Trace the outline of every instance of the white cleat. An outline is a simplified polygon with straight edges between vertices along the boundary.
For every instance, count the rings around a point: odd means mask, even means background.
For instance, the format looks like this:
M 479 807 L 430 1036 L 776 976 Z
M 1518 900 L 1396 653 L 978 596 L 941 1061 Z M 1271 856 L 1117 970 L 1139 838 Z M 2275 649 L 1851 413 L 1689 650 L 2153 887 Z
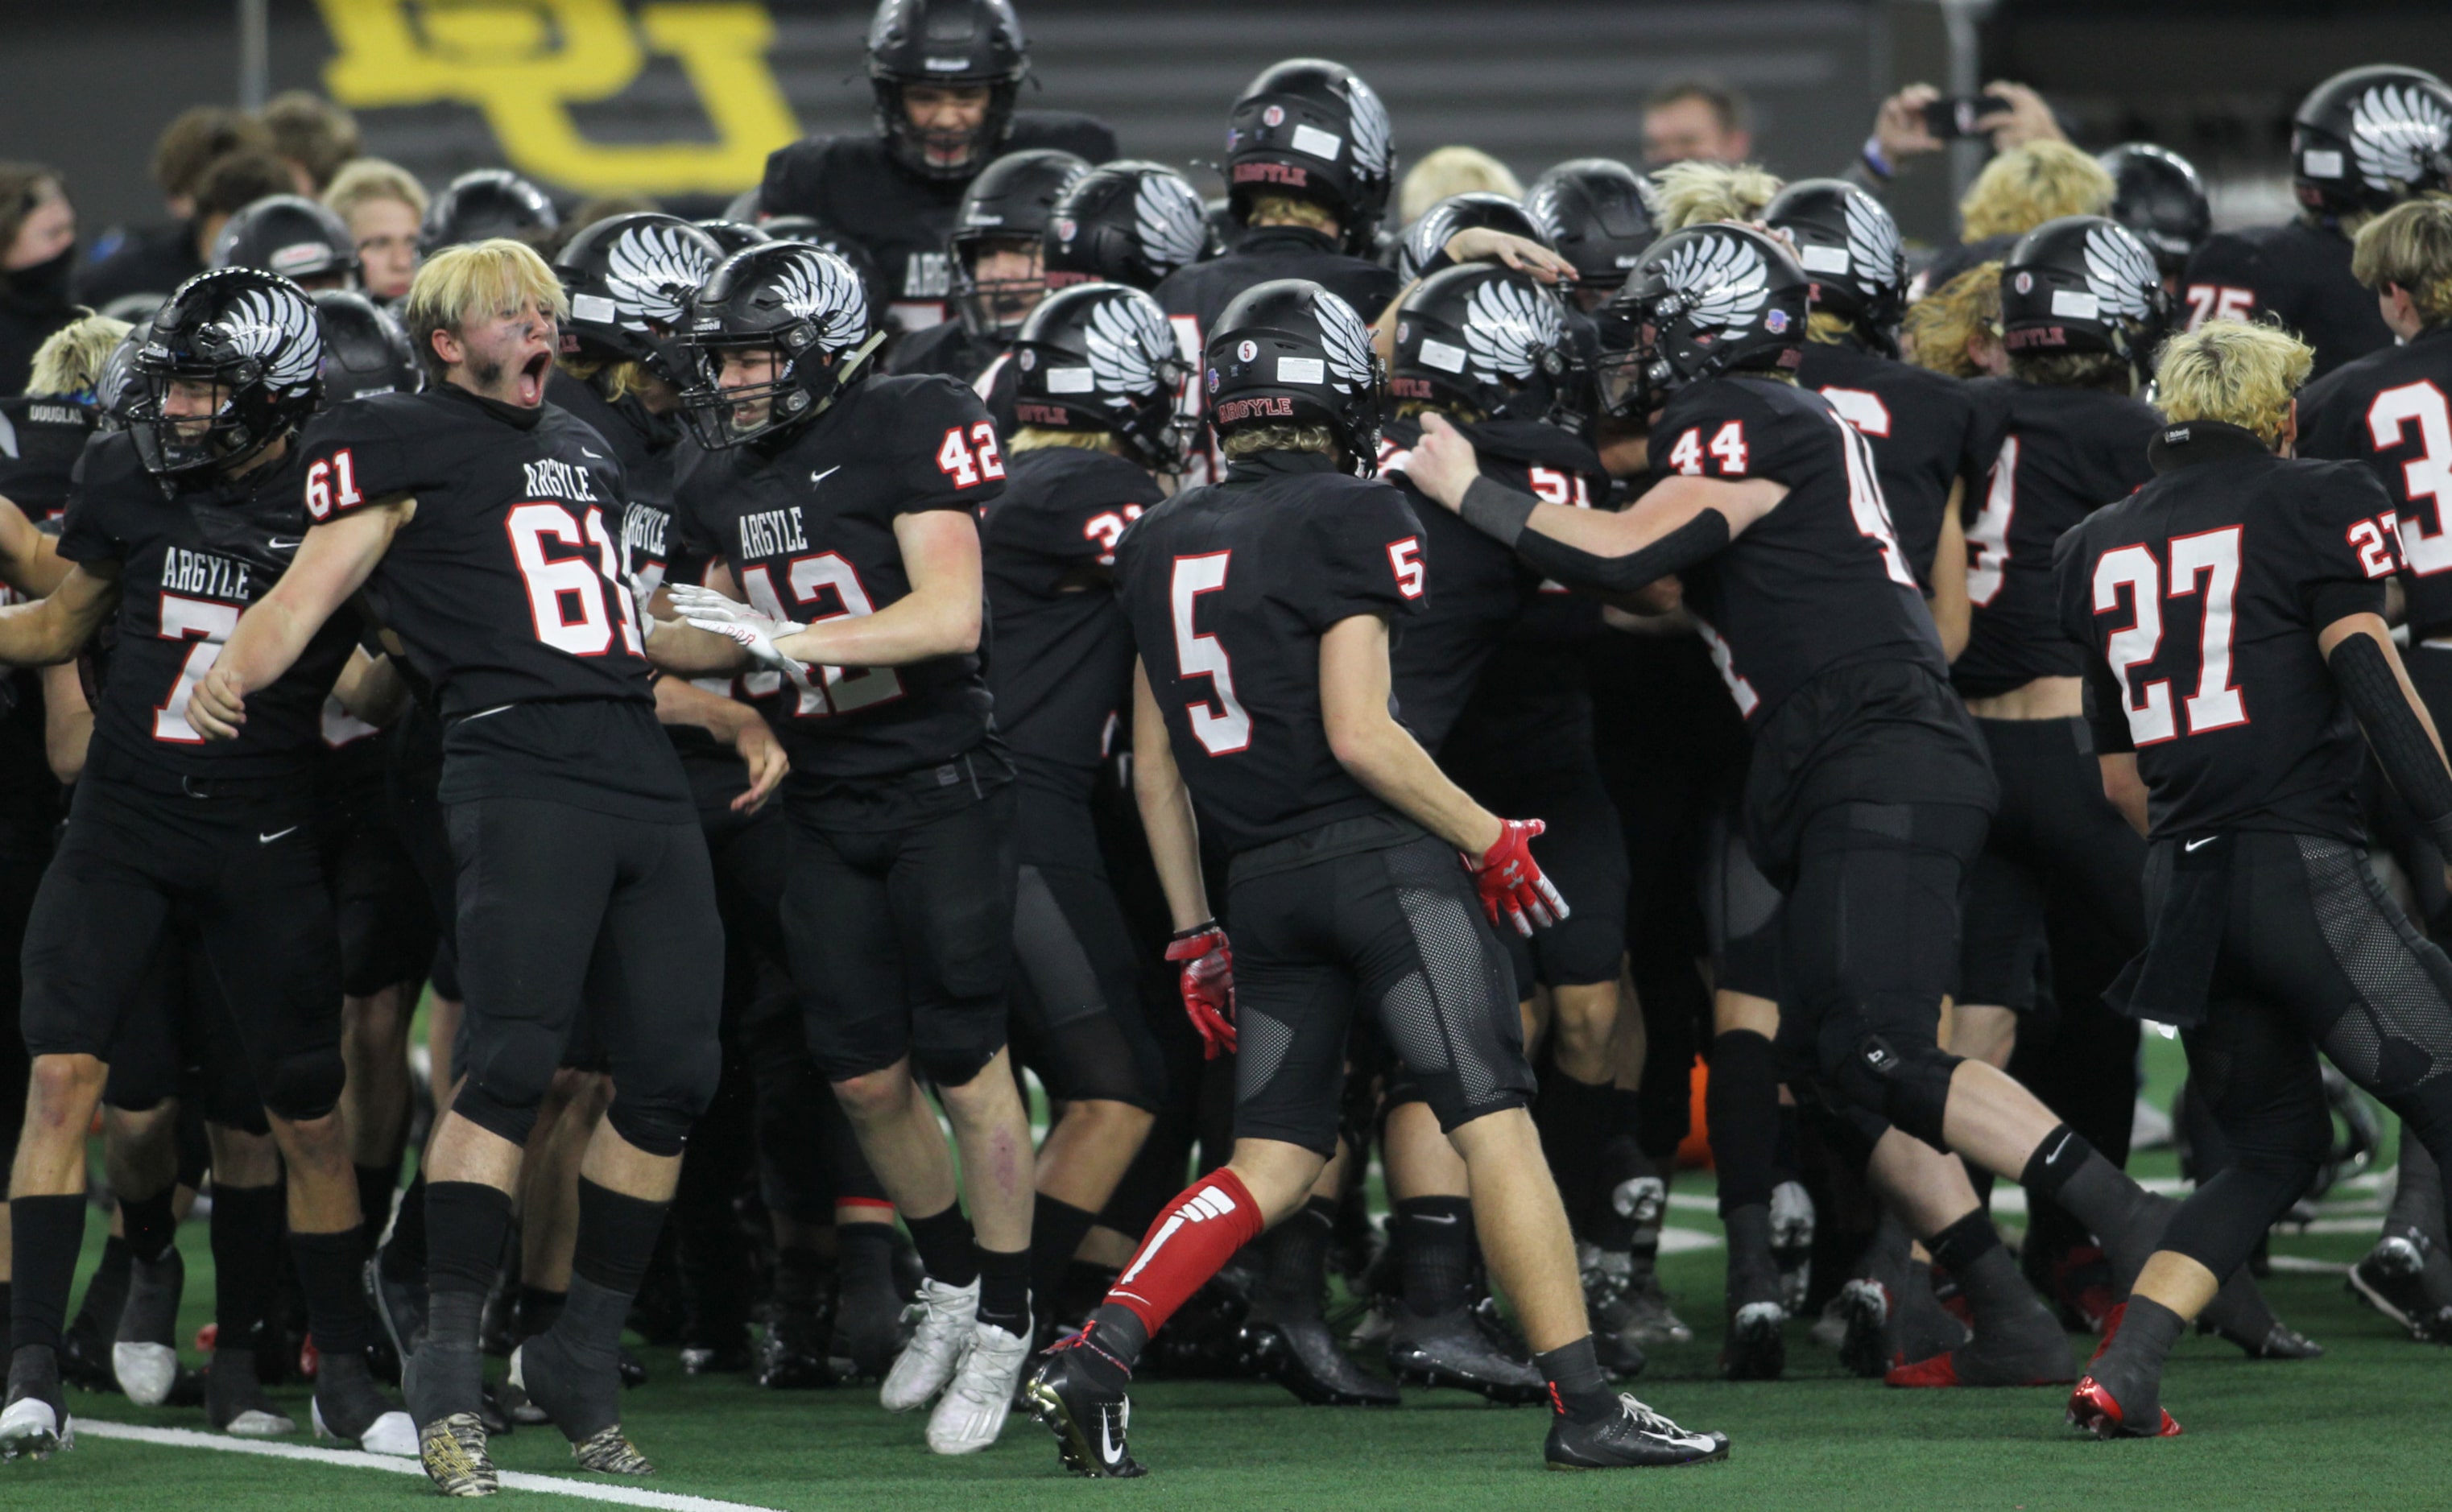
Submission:
M 53 1451 L 74 1448 L 73 1418 L 64 1413 L 55 1415 L 51 1404 L 30 1395 L 12 1404 L 0 1416 L 0 1462 L 19 1458 L 47 1459 Z
M 114 1343 L 110 1348 L 113 1376 L 129 1402 L 148 1407 L 162 1405 L 167 1400 L 178 1377 L 179 1363 L 176 1348 L 167 1345 L 145 1343 Z
M 979 1452 L 996 1442 L 1006 1421 L 1031 1348 L 1029 1341 L 994 1325 L 978 1325 L 959 1368 L 931 1415 L 926 1433 L 927 1445 L 938 1454 L 956 1455 Z
M 280 1412 L 250 1408 L 240 1413 L 222 1431 L 232 1437 L 251 1439 L 267 1439 L 286 1436 L 296 1432 L 295 1422 Z
M 421 1457 L 420 1437 L 416 1424 L 405 1411 L 392 1410 L 380 1417 L 356 1443 L 357 1448 L 369 1453 L 413 1459 Z M 313 1436 L 318 1441 L 346 1442 L 329 1428 L 323 1417 L 319 1402 L 309 1408 Z
M 977 1280 L 959 1288 L 930 1279 L 922 1279 L 917 1299 L 905 1312 L 905 1319 L 917 1323 L 909 1342 L 898 1355 L 881 1386 L 880 1400 L 887 1410 L 899 1412 L 914 1410 L 935 1399 L 955 1376 L 975 1331 L 980 1286 Z

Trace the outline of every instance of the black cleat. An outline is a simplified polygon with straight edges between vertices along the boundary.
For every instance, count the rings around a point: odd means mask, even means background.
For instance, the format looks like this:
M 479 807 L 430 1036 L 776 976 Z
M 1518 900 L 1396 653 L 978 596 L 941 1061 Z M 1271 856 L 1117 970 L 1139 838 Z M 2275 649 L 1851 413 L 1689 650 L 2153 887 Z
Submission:
M 2290 1328 L 2273 1314 L 2255 1280 L 2244 1267 L 2226 1279 L 2217 1295 L 2197 1318 L 2198 1332 L 2216 1334 L 2242 1349 L 2250 1359 L 2317 1359 L 2324 1353 L 2323 1347 Z
M 2388 1223 L 2375 1247 L 2351 1268 L 2346 1285 L 2354 1295 L 2407 1330 L 2414 1341 L 2452 1345 L 2452 1261 L 2420 1229 L 2410 1225 Z
M 1589 1470 L 1635 1467 L 1669 1467 L 1723 1461 L 1729 1456 L 1729 1441 L 1725 1433 L 1691 1433 L 1651 1410 L 1629 1393 L 1619 1395 L 1620 1415 L 1599 1424 L 1576 1424 L 1562 1414 L 1554 1416 L 1544 1448 L 1545 1464 L 1552 1470 Z
M 1845 1324 L 1839 1349 L 1842 1365 L 1858 1378 L 1880 1379 L 1892 1365 L 1892 1352 L 1889 1345 L 1891 1304 L 1889 1292 L 1881 1281 L 1862 1276 L 1847 1283 L 1833 1303 Z
M 1781 1378 L 1785 1367 L 1784 1310 L 1776 1301 L 1759 1301 L 1736 1306 L 1730 1313 L 1720 1363 L 1724 1378 L 1732 1381 L 1774 1381 Z
M 1394 1385 L 1362 1369 L 1337 1347 L 1334 1335 L 1324 1321 L 1316 1316 L 1279 1320 L 1270 1317 L 1264 1307 L 1256 1307 L 1239 1331 L 1241 1354 L 1248 1370 L 1278 1382 L 1307 1404 L 1393 1406 L 1401 1401 Z
M 1124 1391 L 1100 1385 L 1082 1361 L 1082 1351 L 1096 1349 L 1082 1334 L 1074 1334 L 1052 1347 L 1023 1386 L 1021 1396 L 1031 1414 L 1057 1435 L 1063 1465 L 1076 1473 L 1090 1478 L 1136 1478 L 1147 1470 L 1130 1456 L 1126 1441 L 1130 1413 L 1130 1399 Z
M 1461 1308 L 1424 1319 L 1399 1305 L 1387 1347 L 1387 1361 L 1400 1383 L 1427 1386 L 1448 1386 L 1473 1392 L 1496 1403 L 1525 1404 L 1546 1401 L 1549 1387 L 1541 1373 L 1495 1342 L 1470 1310 Z
M 900 1327 L 905 1301 L 895 1286 L 891 1272 L 881 1272 L 864 1285 L 845 1277 L 823 1350 L 826 1362 L 835 1377 L 846 1382 L 882 1381 L 892 1366 L 904 1340 Z
M 549 1331 L 524 1341 L 513 1352 L 507 1386 L 522 1391 L 564 1434 L 581 1469 L 629 1477 L 654 1474 L 653 1466 L 620 1431 L 617 1380 L 571 1356 L 559 1335 Z

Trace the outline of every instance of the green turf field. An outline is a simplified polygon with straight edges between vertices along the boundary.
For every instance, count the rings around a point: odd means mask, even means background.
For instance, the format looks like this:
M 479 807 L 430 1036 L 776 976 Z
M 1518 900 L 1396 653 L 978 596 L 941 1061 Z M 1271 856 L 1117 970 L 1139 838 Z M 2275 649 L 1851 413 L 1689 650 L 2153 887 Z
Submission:
M 2062 1425 L 2060 1390 L 1908 1393 L 1846 1377 L 1792 1325 L 1788 1382 L 1729 1385 L 1712 1380 L 1713 1329 L 1691 1347 L 1659 1355 L 1635 1390 L 1686 1424 L 1729 1431 L 1735 1445 L 1727 1464 L 1629 1476 L 1544 1475 L 1537 1456 L 1544 1416 L 1449 1392 L 1412 1393 L 1400 1410 L 1309 1409 L 1267 1384 L 1153 1384 L 1137 1394 L 1133 1448 L 1153 1473 L 1139 1483 L 1086 1483 L 1062 1475 L 1045 1433 L 1018 1418 L 996 1449 L 964 1461 L 937 1460 L 922 1447 L 920 1419 L 885 1415 L 867 1389 L 785 1394 L 758 1391 L 736 1377 L 685 1380 L 671 1350 L 642 1350 L 654 1379 L 626 1399 L 628 1430 L 664 1473 L 629 1486 L 798 1512 L 859 1505 L 900 1512 L 1013 1512 L 1101 1505 L 1256 1512 L 1301 1508 L 1429 1512 L 1484 1506 L 1948 1509 L 2452 1507 L 2444 1448 L 2452 1355 L 2412 1343 L 2345 1296 L 2338 1271 L 2278 1271 L 2266 1285 L 2279 1313 L 2328 1346 L 2327 1358 L 2307 1364 L 2250 1363 L 2218 1340 L 2184 1342 L 2165 1399 L 2188 1433 L 2178 1441 L 2096 1444 Z M 0 1465 L 0 1509 L 171 1512 L 256 1507 L 328 1512 L 430 1504 L 423 1477 L 89 1438 L 48 1463 Z M 2372 1237 L 2378 1205 L 2372 1184 L 2334 1193 L 2318 1232 L 2276 1236 L 2283 1262 L 2350 1262 Z M 1716 1248 L 1665 1259 L 1664 1277 L 1689 1322 L 1705 1323 L 1715 1309 L 1721 1261 Z M 568 1462 L 559 1438 L 545 1427 L 496 1442 L 503 1469 L 558 1474 Z M 123 1399 L 71 1394 L 70 1411 L 113 1423 L 201 1428 L 201 1412 L 132 1409 Z M 188 1265 L 188 1331 L 209 1312 L 211 1263 L 202 1226 L 182 1232 Z M 1679 1205 L 1671 1225 L 1713 1230 L 1709 1206 Z M 2174 1056 L 2159 1042 L 2149 1056 L 2156 1084 L 2168 1084 Z M 577 1506 L 569 1498 L 506 1489 L 508 1502 Z M 2142 1175 L 2169 1173 L 2166 1151 L 2137 1162 Z M 277 1394 L 306 1422 L 304 1391 Z M 1680 1195 L 1708 1192 L 1708 1182 L 1680 1179 Z

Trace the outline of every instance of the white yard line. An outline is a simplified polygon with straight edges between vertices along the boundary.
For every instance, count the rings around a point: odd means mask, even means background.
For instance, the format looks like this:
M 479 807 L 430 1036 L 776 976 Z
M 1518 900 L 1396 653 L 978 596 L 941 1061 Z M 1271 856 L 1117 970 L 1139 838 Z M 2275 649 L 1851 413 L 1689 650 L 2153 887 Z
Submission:
M 326 1465 L 423 1476 L 417 1461 L 365 1452 L 239 1439 L 189 1429 L 151 1427 L 78 1418 L 72 1424 L 78 1436 L 173 1447 L 227 1452 Z M 503 1471 L 499 1481 L 505 1489 L 538 1492 L 678 1512 L 775 1512 L 771 1509 L 714 1499 L 522 1472 Z

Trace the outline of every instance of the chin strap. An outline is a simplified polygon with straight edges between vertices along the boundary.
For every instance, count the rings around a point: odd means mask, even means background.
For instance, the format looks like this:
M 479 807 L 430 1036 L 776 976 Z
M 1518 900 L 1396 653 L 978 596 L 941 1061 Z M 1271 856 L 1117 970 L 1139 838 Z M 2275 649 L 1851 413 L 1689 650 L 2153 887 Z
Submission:
M 809 414 L 812 419 L 823 414 L 860 373 L 862 366 L 887 340 L 887 332 L 881 327 L 875 331 L 860 344 L 840 360 L 833 370 L 835 382 L 830 391 Z

